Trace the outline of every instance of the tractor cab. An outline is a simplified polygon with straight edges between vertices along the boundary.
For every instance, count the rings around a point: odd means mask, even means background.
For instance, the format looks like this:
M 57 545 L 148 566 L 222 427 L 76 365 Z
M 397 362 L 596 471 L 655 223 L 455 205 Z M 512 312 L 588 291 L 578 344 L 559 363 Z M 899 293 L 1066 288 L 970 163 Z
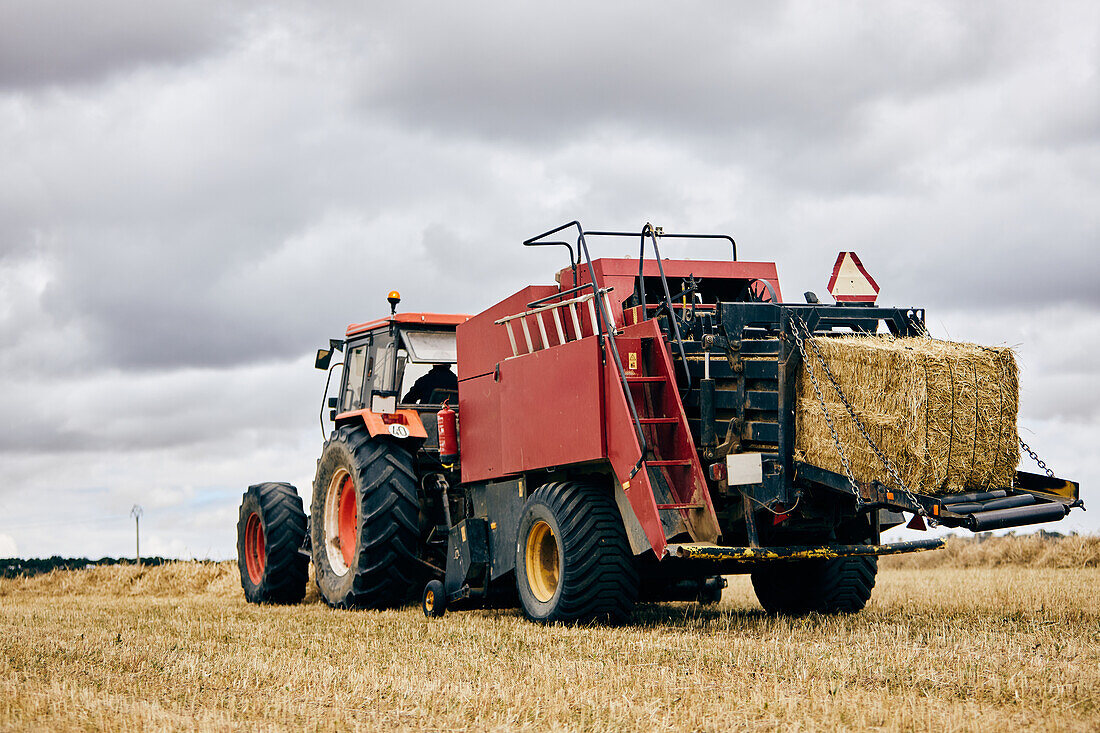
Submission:
M 329 350 L 319 350 L 316 366 L 328 370 L 332 351 L 343 347 L 346 354 L 336 396 L 328 397 L 331 419 L 339 426 L 347 424 L 365 424 L 372 436 L 384 434 L 400 439 L 424 439 L 424 449 L 436 450 L 435 415 L 445 402 L 458 406 L 457 379 L 456 326 L 469 318 L 464 314 L 394 313 L 390 317 L 348 326 L 345 342 L 333 341 Z M 399 296 L 393 291 L 389 298 L 394 312 Z

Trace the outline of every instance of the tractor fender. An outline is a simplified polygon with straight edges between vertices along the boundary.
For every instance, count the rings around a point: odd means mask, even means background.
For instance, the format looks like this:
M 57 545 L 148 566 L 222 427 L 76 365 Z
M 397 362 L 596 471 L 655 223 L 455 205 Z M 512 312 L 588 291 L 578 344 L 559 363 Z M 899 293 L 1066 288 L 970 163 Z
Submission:
M 383 436 L 399 439 L 424 439 L 428 437 L 419 414 L 415 410 L 407 409 L 400 409 L 392 413 L 379 413 L 366 409 L 346 412 L 336 415 L 336 425 L 353 424 L 361 421 L 372 437 Z

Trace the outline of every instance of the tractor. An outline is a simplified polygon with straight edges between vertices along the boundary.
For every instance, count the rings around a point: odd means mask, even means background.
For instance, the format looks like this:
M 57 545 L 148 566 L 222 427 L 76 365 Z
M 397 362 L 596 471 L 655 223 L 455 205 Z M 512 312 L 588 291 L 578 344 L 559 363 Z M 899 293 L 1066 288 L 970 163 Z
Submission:
M 923 309 L 878 307 L 874 282 L 855 277 L 831 290 L 837 303 L 783 301 L 775 263 L 738 261 L 736 242 L 728 235 L 672 234 L 647 224 L 639 231 L 586 231 L 576 220 L 527 240 L 525 246 L 561 246 L 570 258 L 551 285 L 530 285 L 476 315 L 397 312 L 400 295 L 391 292 L 389 317 L 353 325 L 317 353 L 316 366 L 328 372 L 320 422 L 325 441 L 317 466 L 308 516 L 295 487 L 285 483 L 256 483 L 244 493 L 238 525 L 238 559 L 245 597 L 255 603 L 292 603 L 303 599 L 310 561 L 322 600 L 339 608 L 394 608 L 418 601 L 429 617 L 465 607 L 519 607 L 530 620 L 548 622 L 624 621 L 639 601 L 718 601 L 728 574 L 747 573 L 765 610 L 790 614 L 856 612 L 865 606 L 875 584 L 878 556 L 938 548 L 940 538 L 882 544 L 879 533 L 906 520 L 978 531 L 1056 521 L 1081 504 L 1077 482 L 1017 470 L 1012 486 L 936 497 L 880 481 L 865 482 L 798 460 L 794 450 L 795 384 L 810 338 L 849 333 L 926 334 Z M 724 260 L 662 259 L 659 243 L 671 239 L 724 244 L 733 256 Z M 638 257 L 592 259 L 588 240 L 616 238 L 638 242 Z M 335 397 L 328 393 L 339 367 Z

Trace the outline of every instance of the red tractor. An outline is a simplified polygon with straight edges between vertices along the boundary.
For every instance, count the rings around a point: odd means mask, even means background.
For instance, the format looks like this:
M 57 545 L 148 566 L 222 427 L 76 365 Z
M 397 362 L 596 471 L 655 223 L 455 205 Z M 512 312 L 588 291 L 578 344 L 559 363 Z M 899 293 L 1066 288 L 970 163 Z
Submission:
M 794 459 L 794 391 L 806 337 L 854 331 L 902 336 L 924 334 L 924 310 L 877 307 L 861 295 L 837 295 L 836 305 L 783 302 L 775 264 L 737 261 L 735 240 L 723 235 L 666 234 L 648 224 L 639 232 L 586 232 L 573 221 L 523 243 L 529 246 L 556 245 L 569 249 L 569 264 L 556 275 L 557 284 L 527 287 L 475 316 L 396 312 L 398 295 L 390 293 L 391 317 L 349 327 L 345 338 L 318 352 L 317 366 L 333 374 L 332 353 L 345 350 L 337 395 L 326 401 L 334 427 L 319 458 L 308 520 L 294 486 L 281 483 L 256 484 L 245 493 L 237 529 L 242 586 L 249 601 L 284 603 L 301 600 L 311 559 L 321 597 L 332 606 L 376 608 L 400 606 L 420 596 L 425 613 L 440 616 L 446 608 L 519 605 L 533 621 L 625 620 L 638 600 L 718 600 L 727 573 L 750 573 L 760 602 L 769 612 L 855 612 L 865 606 L 875 582 L 876 556 L 939 547 L 938 539 L 881 545 L 880 531 L 903 522 L 902 511 L 973 531 L 1058 520 L 1080 503 L 1077 483 L 1023 472 L 1004 490 L 932 497 L 876 482 L 863 483 Z M 658 242 L 669 238 L 722 240 L 733 250 L 731 260 L 661 260 Z M 589 237 L 631 237 L 641 245 L 638 258 L 591 259 Z M 569 230 L 576 240 L 551 239 Z

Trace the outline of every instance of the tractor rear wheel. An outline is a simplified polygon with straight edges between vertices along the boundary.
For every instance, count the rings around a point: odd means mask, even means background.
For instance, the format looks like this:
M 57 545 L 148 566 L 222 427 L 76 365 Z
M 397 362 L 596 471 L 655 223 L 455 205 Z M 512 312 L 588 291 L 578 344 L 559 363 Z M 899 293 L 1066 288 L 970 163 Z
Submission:
M 802 615 L 815 612 L 825 614 L 854 613 L 863 609 L 868 601 L 875 585 L 877 572 L 877 559 L 874 555 L 833 559 L 789 562 L 773 562 L 751 574 L 752 583 L 758 599 L 768 613 Z M 840 534 L 845 542 L 873 544 L 879 540 L 877 519 L 870 525 L 859 523 Z
M 567 482 L 545 484 L 531 494 L 522 512 L 517 535 L 516 582 L 522 608 L 531 620 L 547 622 L 570 622 L 596 620 L 623 621 L 630 616 L 638 595 L 638 574 L 617 506 L 609 492 L 592 485 Z
M 302 501 L 295 488 L 289 484 L 268 482 L 250 486 L 242 498 L 237 529 L 237 555 L 242 587 L 248 602 L 289 604 L 301 601 L 304 595 L 308 571 L 309 557 L 299 551 L 307 534 L 307 523 Z
M 363 427 L 343 426 L 334 431 L 322 452 L 314 482 L 311 512 L 311 537 L 316 580 L 321 596 L 329 605 L 345 608 L 385 608 L 403 605 L 422 587 L 418 547 L 420 537 L 418 486 L 413 455 L 389 439 L 372 438 Z

